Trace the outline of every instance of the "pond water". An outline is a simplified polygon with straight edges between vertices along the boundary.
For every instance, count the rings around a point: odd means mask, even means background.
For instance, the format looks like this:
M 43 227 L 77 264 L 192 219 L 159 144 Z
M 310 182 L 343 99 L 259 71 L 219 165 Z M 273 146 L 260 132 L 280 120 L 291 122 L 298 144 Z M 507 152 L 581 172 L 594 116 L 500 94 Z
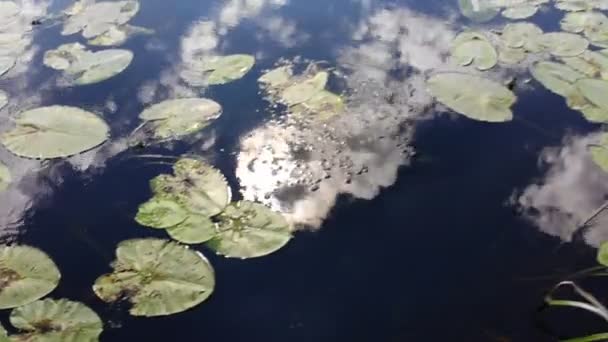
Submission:
M 0 131 L 11 131 L 20 112 L 55 104 L 81 108 L 102 118 L 109 127 L 109 139 L 99 146 L 66 158 L 38 160 L 19 157 L 4 146 L 0 150 L 0 161 L 10 169 L 11 181 L 0 195 L 0 219 L 3 243 L 35 246 L 49 255 L 62 273 L 58 287 L 47 296 L 82 302 L 94 310 L 105 324 L 100 341 L 363 341 L 553 341 L 605 331 L 606 321 L 581 309 L 544 307 L 544 297 L 551 288 L 580 270 L 595 266 L 597 249 L 608 237 L 608 225 L 601 210 L 583 230 L 578 229 L 608 198 L 608 174 L 594 162 L 588 146 L 599 143 L 603 120 L 587 120 L 577 109 L 532 77 L 529 71 L 540 60 L 561 61 L 555 46 L 566 46 L 565 37 L 544 47 L 550 51 L 528 56 L 513 64 L 501 63 L 486 71 L 456 64 L 451 55 L 454 38 L 464 30 L 475 30 L 495 39 L 508 22 L 533 22 L 546 32 L 563 31 L 559 23 L 568 12 L 556 8 L 556 1 L 530 1 L 540 8 L 532 17 L 514 21 L 499 14 L 483 24 L 462 15 L 458 0 L 368 0 L 298 1 L 291 0 L 141 1 L 139 10 L 128 24 L 154 30 L 131 35 L 120 47 L 135 55 L 126 69 L 102 81 L 79 86 L 70 74 L 45 66 L 45 52 L 76 41 L 92 52 L 110 48 L 89 45 L 81 33 L 62 35 L 71 0 L 17 0 L 22 18 L 9 30 L 26 32 L 14 66 L 0 78 L 0 87 L 8 96 L 8 104 L 0 110 Z M 206 255 L 215 272 L 215 291 L 206 301 L 184 312 L 152 318 L 131 316 L 128 302 L 105 303 L 91 289 L 99 275 L 110 272 L 117 245 L 124 240 L 150 237 L 170 239 L 164 230 L 147 228 L 135 221 L 139 206 L 151 198 L 150 180 L 161 174 L 172 173 L 172 164 L 182 155 L 203 160 L 223 173 L 232 192 L 232 200 L 256 201 L 283 215 L 294 235 L 282 249 L 261 258 L 224 258 L 202 243 L 189 247 Z M 513 119 L 490 122 L 461 115 L 448 103 L 439 103 L 428 90 L 427 79 L 436 73 L 468 73 L 509 87 L 518 100 L 512 106 Z M 296 74 L 328 72 L 327 90 L 339 95 L 344 108 L 322 120 L 308 112 L 296 113 L 257 81 L 265 72 L 278 66 L 291 66 Z M 154 131 L 139 128 L 141 111 L 167 99 L 203 97 L 221 104 L 223 114 L 200 131 L 167 139 L 153 139 Z M 234 54 L 252 55 L 256 64 L 242 76 L 224 84 L 195 84 L 184 73 L 201 67 L 197 60 Z M 585 277 L 575 280 L 601 300 L 608 299 L 603 277 Z M 0 320 L 10 333 L 18 332 L 9 323 L 10 310 L 1 310 Z M 77 75 L 98 67 L 95 63 L 86 65 Z M 485 104 L 484 114 L 501 104 Z M 467 90 L 475 80 L 461 84 Z M 600 51 L 601 43 L 587 48 Z M 484 98 L 484 88 L 475 90 Z

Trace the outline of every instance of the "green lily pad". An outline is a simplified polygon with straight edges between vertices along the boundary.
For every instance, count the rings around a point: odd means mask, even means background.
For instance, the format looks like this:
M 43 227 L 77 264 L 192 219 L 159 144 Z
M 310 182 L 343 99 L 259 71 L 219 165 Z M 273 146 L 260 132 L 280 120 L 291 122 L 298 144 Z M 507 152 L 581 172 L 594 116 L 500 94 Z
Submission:
M 255 59 L 252 55 L 236 54 L 238 55 L 233 55 L 218 57 L 214 57 L 204 62 L 204 71 L 210 72 L 207 79 L 207 83 L 211 85 L 219 85 L 228 83 L 239 79 L 249 72 L 255 63 Z
M 48 159 L 66 157 L 78 154 L 99 146 L 108 139 L 109 127 L 103 120 L 91 113 L 75 107 L 59 106 L 49 106 L 35 109 L 21 113 L 15 121 L 16 127 L 0 136 L 0 140 L 7 149 L 14 154 L 25 158 Z
M 287 104 L 291 106 L 299 104 L 311 99 L 311 98 L 324 89 L 327 83 L 329 75 L 326 71 L 321 71 L 310 78 L 287 87 L 281 94 L 281 99 Z
M 260 257 L 273 253 L 287 244 L 292 236 L 291 228 L 282 215 L 273 211 L 261 204 L 246 201 L 230 204 L 219 217 L 218 234 L 206 244 L 217 253 L 226 257 L 242 259 Z
M 278 88 L 286 85 L 290 83 L 293 75 L 292 67 L 288 65 L 289 66 L 284 66 L 276 68 L 267 72 L 258 79 L 259 82 L 265 84 L 271 88 Z
M 11 173 L 7 166 L 2 163 L 0 163 L 0 191 L 3 191 L 7 189 L 9 185 L 12 181 L 12 178 Z
M 5 92 L 1 90 L 0 91 L 0 110 L 5 107 L 8 103 L 8 94 Z
M 63 299 L 58 300 L 48 299 L 44 299 L 26 305 L 13 310 L 10 316 L 10 321 L 13 326 L 23 332 L 19 335 L 15 335 L 11 336 L 11 340 L 15 341 L 50 342 L 68 341 L 77 342 L 94 342 L 99 340 L 99 336 L 103 330 L 103 323 L 97 314 L 84 304 Z
M 567 13 L 564 17 L 560 22 L 560 25 L 563 30 L 574 33 L 581 33 L 586 31 L 597 26 L 606 25 L 608 22 L 608 18 L 603 13 L 599 12 L 592 12 L 577 12 Z
M 476 22 L 486 22 L 492 19 L 500 12 L 500 8 L 494 5 L 492 1 L 486 0 L 459 0 L 459 7 L 462 14 L 466 17 Z
M 85 46 L 79 43 L 74 43 L 70 44 L 64 44 L 60 46 L 56 49 L 49 50 L 44 53 L 43 63 L 47 66 L 56 70 L 66 70 L 80 58 L 87 53 Z
M 70 35 L 82 31 L 83 37 L 89 39 L 103 34 L 110 30 L 113 26 L 125 24 L 139 11 L 139 2 L 134 0 L 127 0 L 125 1 L 116 1 L 92 2 L 85 5 L 77 11 L 72 11 L 73 15 L 70 15 L 64 24 L 62 35 Z
M 576 34 L 563 32 L 550 32 L 552 33 L 547 33 L 539 37 L 537 41 L 540 46 L 544 47 L 544 49 L 553 55 L 559 57 L 572 57 L 580 55 L 586 51 L 590 43 L 584 38 Z
M 604 242 L 604 244 L 603 242 L 598 250 L 597 257 L 598 264 L 608 267 L 608 242 Z
M 580 91 L 584 96 L 587 99 L 593 104 L 602 109 L 608 110 L 608 96 L 606 96 L 608 93 L 608 81 L 595 79 L 585 78 L 587 79 L 580 79 L 576 81 L 575 85 Z
M 199 131 L 207 126 L 221 115 L 222 107 L 217 103 L 209 99 L 199 98 L 188 98 L 186 99 L 179 99 L 169 100 L 153 105 L 142 112 L 139 116 L 142 120 L 151 122 L 155 137 L 159 139 L 175 138 L 184 136 Z
M 72 84 L 77 85 L 85 85 L 97 83 L 109 79 L 122 72 L 129 66 L 134 57 L 132 52 L 128 50 L 116 49 L 110 49 L 93 53 L 89 52 L 84 54 L 73 63 L 69 68 L 65 70 L 65 74 L 69 76 L 73 79 Z
M 608 172 L 608 134 L 604 133 L 600 138 L 600 143 L 597 145 L 590 146 L 589 149 L 592 159 L 603 171 Z
M 148 29 L 146 28 L 128 25 L 124 25 L 118 26 L 113 26 L 104 33 L 88 41 L 88 45 L 99 46 L 116 46 L 121 45 L 125 43 L 129 37 L 140 34 L 144 34 L 148 35 L 154 33 L 154 30 Z
M 579 110 L 583 115 L 587 121 L 594 123 L 608 123 L 608 110 L 603 109 L 589 103 L 585 103 L 587 104 L 580 105 L 573 109 Z M 570 105 L 571 108 L 575 106 Z
M 215 285 L 215 278 L 213 269 L 205 257 L 200 253 L 178 244 L 167 240 L 155 239 L 135 239 L 121 242 L 117 247 L 116 260 L 112 265 L 114 272 L 98 278 L 94 284 L 93 289 L 97 296 L 107 302 L 114 302 L 124 298 L 128 299 L 132 305 L 130 313 L 135 316 L 144 316 L 148 317 L 169 315 L 185 311 L 205 301 L 213 292 Z
M 554 93 L 565 97 L 569 96 L 576 91 L 574 84 L 577 80 L 585 77 L 583 74 L 575 70 L 570 67 L 560 63 L 541 61 L 532 66 L 530 70 L 533 77 L 546 88 Z
M 200 215 L 190 215 L 185 221 L 173 227 L 167 229 L 167 232 L 171 238 L 185 244 L 198 244 L 206 242 L 212 239 L 216 234 L 216 228 L 214 223 L 207 217 Z
M 575 12 L 582 11 L 586 11 L 591 9 L 587 0 L 579 0 L 575 1 L 557 1 L 555 7 L 561 10 Z
M 140 224 L 149 227 L 163 229 L 175 226 L 185 221 L 188 216 L 187 211 L 180 205 L 174 201 L 164 198 L 155 197 L 150 200 L 139 207 L 135 220 Z
M 597 78 L 608 79 L 608 56 L 598 52 L 588 50 L 579 56 L 562 58 L 562 61 L 567 65 L 591 78 Z
M 313 114 L 316 121 L 326 121 L 344 112 L 345 106 L 343 99 L 340 96 L 326 90 L 322 90 L 316 94 L 309 100 L 291 108 L 292 113 L 296 113 L 298 109 L 302 112 L 307 112 Z
M 0 76 L 2 76 L 12 69 L 14 67 L 16 60 L 14 57 L 10 56 L 0 56 Z
M 35 301 L 43 297 L 53 291 L 58 284 L 61 276 L 57 267 L 53 261 L 43 252 L 33 247 L 25 246 L 5 246 L 0 246 L 0 309 L 15 308 Z
M 223 211 L 226 206 L 230 203 L 231 197 L 231 191 L 222 173 L 206 163 L 193 159 L 185 158 L 175 162 L 174 168 L 175 177 L 167 175 L 162 175 L 154 179 L 151 183 L 152 191 L 158 196 L 171 199 L 176 200 L 190 212 L 208 217 L 214 216 Z
M 525 19 L 533 16 L 538 12 L 538 7 L 533 5 L 522 5 L 518 6 L 505 9 L 502 13 L 503 17 L 516 20 L 521 19 Z
M 541 49 L 537 43 L 538 38 L 543 35 L 543 31 L 539 27 L 534 24 L 528 23 L 513 23 L 505 25 L 502 34 L 502 40 L 507 47 L 514 48 L 523 48 L 528 51 L 537 52 Z
M 463 41 L 463 39 L 457 37 L 456 39 L 461 42 L 452 48 L 452 56 L 455 60 L 457 64 L 464 66 L 472 65 L 481 70 L 488 70 L 492 68 L 497 64 L 498 58 L 497 52 L 492 45 L 487 40 L 481 39 L 476 37 L 470 40 Z
M 514 93 L 499 83 L 486 79 L 471 75 L 456 73 L 441 73 L 435 75 L 428 79 L 427 84 L 428 89 L 433 96 L 440 102 L 456 112 L 475 120 L 490 122 L 503 122 L 512 120 L 513 116 L 511 107 L 516 101 L 516 97 Z

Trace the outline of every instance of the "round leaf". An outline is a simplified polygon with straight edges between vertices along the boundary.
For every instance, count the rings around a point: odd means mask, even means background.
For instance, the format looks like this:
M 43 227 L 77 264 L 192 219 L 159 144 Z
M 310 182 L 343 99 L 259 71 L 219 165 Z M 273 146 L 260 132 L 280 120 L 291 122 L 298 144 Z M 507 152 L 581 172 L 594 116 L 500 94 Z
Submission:
M 225 84 L 239 79 L 249 72 L 255 63 L 255 59 L 253 56 L 240 54 L 238 55 L 232 55 L 219 57 L 215 57 L 204 63 L 204 67 L 205 71 L 211 71 L 207 79 L 207 83 L 211 85 L 216 85 Z
M 27 246 L 5 246 L 0 246 L 0 309 L 12 308 L 28 304 L 41 298 L 53 291 L 58 284 L 61 276 L 57 267 L 53 261 L 43 252 L 35 248 Z
M 252 258 L 264 256 L 273 253 L 287 244 L 292 236 L 290 227 L 282 215 L 273 211 L 261 204 L 245 201 L 231 204 L 219 217 L 218 234 L 206 244 L 218 254 L 233 258 Z
M 516 101 L 516 96 L 508 89 L 502 85 L 490 80 L 466 74 L 452 73 L 444 73 L 434 75 L 427 81 L 427 85 L 430 92 L 437 100 L 451 109 L 472 119 L 481 121 L 492 122 L 503 122 L 512 120 L 513 115 L 510 108 Z
M 503 28 L 502 39 L 506 46 L 513 48 L 524 48 L 529 51 L 535 52 L 539 50 L 536 41 L 544 32 L 536 25 L 529 23 L 511 23 L 513 24 L 508 24 Z
M 25 305 L 14 310 L 10 316 L 11 325 L 25 333 L 23 335 L 11 336 L 11 340 L 20 341 L 53 342 L 65 341 L 66 342 L 91 342 L 98 341 L 100 335 L 103 329 L 103 323 L 97 314 L 84 304 L 63 299 L 57 300 L 45 299 Z
M 71 156 L 91 149 L 101 144 L 107 140 L 109 132 L 109 128 L 103 120 L 93 114 L 75 107 L 59 106 L 43 107 L 21 113 L 15 121 L 16 127 L 4 134 L 0 139 L 3 145 L 11 152 L 21 157 L 47 159 Z
M 107 302 L 114 302 L 125 297 L 132 303 L 131 314 L 135 316 L 164 316 L 188 310 L 206 300 L 211 294 L 215 286 L 214 270 L 203 255 L 186 247 L 170 241 L 158 239 L 135 239 L 121 242 L 116 250 L 116 260 L 113 264 L 114 272 L 100 277 L 96 280 L 93 290 L 99 298 Z
M 577 56 L 585 52 L 589 45 L 589 42 L 584 38 L 576 34 L 561 32 L 550 32 L 538 37 L 537 42 L 553 55 L 560 57 L 570 57 Z
M 143 111 L 139 117 L 143 120 L 152 122 L 155 138 L 162 139 L 184 136 L 200 130 L 207 126 L 221 115 L 222 109 L 220 105 L 212 100 L 201 98 L 188 98 L 182 99 L 168 100 L 152 106 Z

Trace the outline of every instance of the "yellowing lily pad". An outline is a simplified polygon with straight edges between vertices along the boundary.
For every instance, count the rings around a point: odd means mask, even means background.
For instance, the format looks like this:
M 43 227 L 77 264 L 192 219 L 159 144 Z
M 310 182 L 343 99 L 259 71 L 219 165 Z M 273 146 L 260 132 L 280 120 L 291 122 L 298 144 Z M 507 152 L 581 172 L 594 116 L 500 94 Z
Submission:
M 239 79 L 249 72 L 255 63 L 255 58 L 250 55 L 237 54 L 239 55 L 232 55 L 212 58 L 204 63 L 204 71 L 209 71 L 210 73 L 207 79 L 208 84 L 215 85 L 225 84 Z
M 15 121 L 16 127 L 0 136 L 0 141 L 10 152 L 21 157 L 41 159 L 48 159 L 66 157 L 84 152 L 100 145 L 108 139 L 109 128 L 103 120 L 93 114 L 78 108 L 63 106 L 49 106 L 35 109 L 21 113 Z
M 142 112 L 139 117 L 143 120 L 151 123 L 154 132 L 154 136 L 159 139 L 175 138 L 183 136 L 199 131 L 207 126 L 221 115 L 222 108 L 219 104 L 212 100 L 201 98 L 188 98 L 184 99 L 179 99 L 169 100 L 153 105 Z
M 213 292 L 215 285 L 215 278 L 213 269 L 205 257 L 200 253 L 178 244 L 167 240 L 155 239 L 136 239 L 121 242 L 116 251 L 116 260 L 112 265 L 114 269 L 113 273 L 103 275 L 96 280 L 93 289 L 97 296 L 107 302 L 114 302 L 124 298 L 128 299 L 132 305 L 130 313 L 135 316 L 144 316 L 148 317 L 169 315 L 185 311 L 205 301 Z
M 430 92 L 437 100 L 451 109 L 474 120 L 490 122 L 503 122 L 512 120 L 513 116 L 511 107 L 516 101 L 516 97 L 509 89 L 498 83 L 487 79 L 465 74 L 455 73 L 441 73 L 435 75 L 428 79 L 427 86 Z
M 97 314 L 84 304 L 63 299 L 58 300 L 48 299 L 44 299 L 17 308 L 10 314 L 10 321 L 13 326 L 20 330 L 21 334 L 11 336 L 10 341 L 55 342 L 94 342 L 99 340 L 99 336 L 103 330 L 103 323 Z
M 608 79 L 608 56 L 598 52 L 588 50 L 579 56 L 562 58 L 563 62 L 567 65 L 591 78 L 597 78 Z
M 261 204 L 245 201 L 229 205 L 219 217 L 218 234 L 206 244 L 217 253 L 226 257 L 246 259 L 264 256 L 273 253 L 287 244 L 292 236 L 291 228 L 282 215 L 273 211 Z
M 35 301 L 43 297 L 53 291 L 58 284 L 61 276 L 57 267 L 53 261 L 43 252 L 33 247 L 25 246 L 8 246 L 4 245 L 0 247 L 0 309 L 4 309 L 18 307 Z

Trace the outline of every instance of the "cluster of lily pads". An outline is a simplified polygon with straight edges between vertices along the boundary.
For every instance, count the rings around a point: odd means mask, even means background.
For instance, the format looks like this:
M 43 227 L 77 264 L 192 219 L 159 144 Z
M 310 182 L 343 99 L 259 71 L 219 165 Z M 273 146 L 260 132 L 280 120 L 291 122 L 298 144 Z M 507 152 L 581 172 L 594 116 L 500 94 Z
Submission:
M 258 80 L 264 90 L 268 92 L 271 96 L 272 101 L 283 104 L 288 107 L 290 113 L 297 115 L 301 115 L 306 114 L 315 120 L 322 121 L 328 120 L 335 116 L 344 112 L 345 106 L 342 97 L 326 89 L 327 84 L 329 77 L 329 72 L 317 69 L 316 65 L 312 64 L 300 75 L 294 75 L 292 65 L 288 65 L 280 66 L 269 71 L 262 75 Z

